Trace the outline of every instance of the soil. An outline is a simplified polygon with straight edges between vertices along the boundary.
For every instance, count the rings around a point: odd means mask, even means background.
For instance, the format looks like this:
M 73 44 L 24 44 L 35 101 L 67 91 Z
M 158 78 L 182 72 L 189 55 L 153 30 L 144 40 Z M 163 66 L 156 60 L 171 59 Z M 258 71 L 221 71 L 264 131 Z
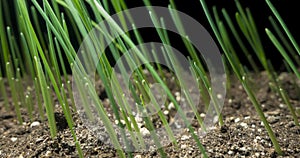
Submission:
M 216 124 L 212 130 L 202 137 L 200 139 L 209 157 L 300 157 L 300 127 L 295 125 L 287 106 L 283 102 L 278 95 L 273 92 L 269 87 L 266 74 L 263 71 L 261 74 L 252 76 L 250 82 L 255 90 L 255 93 L 271 126 L 284 153 L 282 156 L 277 155 L 265 129 L 250 100 L 239 82 L 232 78 L 231 87 L 227 92 L 224 106 L 222 112 L 224 123 L 223 127 Z M 34 122 L 30 122 L 25 110 L 21 112 L 25 123 L 19 125 L 15 115 L 14 109 L 5 110 L 3 101 L 0 97 L 0 157 L 78 157 L 74 141 L 65 119 L 58 105 L 56 109 L 55 117 L 57 121 L 58 134 L 53 140 L 50 136 L 47 121 L 42 122 L 36 113 Z M 75 130 L 85 157 L 117 157 L 116 150 L 107 145 L 96 137 L 82 124 L 81 120 L 75 111 L 73 117 L 75 124 Z M 201 153 L 193 139 L 187 133 L 183 133 L 181 136 L 177 137 L 177 147 L 172 144 L 167 145 L 164 149 L 168 157 L 201 157 Z M 300 105 L 299 94 L 293 83 L 292 75 L 285 73 L 281 73 L 279 78 L 282 82 L 282 86 L 287 92 L 290 98 L 290 102 L 298 111 L 298 120 L 300 121 L 299 111 Z M 159 152 L 154 150 L 153 151 L 137 152 L 133 153 L 134 158 L 151 157 L 160 157 Z M 109 105 L 106 99 L 106 95 L 99 93 L 100 97 L 105 105 Z M 194 128 L 199 128 L 196 124 Z

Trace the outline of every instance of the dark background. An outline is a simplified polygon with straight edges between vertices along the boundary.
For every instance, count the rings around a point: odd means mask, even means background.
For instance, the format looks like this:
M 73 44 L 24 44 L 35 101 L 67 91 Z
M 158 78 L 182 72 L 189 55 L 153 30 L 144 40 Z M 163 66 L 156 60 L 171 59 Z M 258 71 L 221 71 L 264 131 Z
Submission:
M 264 0 L 240 0 L 241 5 L 245 8 L 247 7 L 251 10 L 252 14 L 257 26 L 265 51 L 268 59 L 270 59 L 274 67 L 278 70 L 283 70 L 284 68 L 282 62 L 283 58 L 271 42 L 265 32 L 265 28 L 270 28 L 272 31 L 272 27 L 268 19 L 271 14 L 275 20 L 275 18 L 273 14 Z M 278 11 L 284 20 L 290 31 L 293 35 L 299 44 L 300 38 L 300 24 L 298 23 L 300 14 L 299 6 L 296 0 L 271 0 L 271 1 Z M 214 38 L 214 35 L 205 15 L 199 0 L 174 0 L 178 10 L 183 12 L 189 15 L 194 18 L 202 24 L 211 34 Z M 235 14 L 237 10 L 234 0 L 206 0 L 207 5 L 212 12 L 212 6 L 216 6 L 219 11 L 223 8 L 225 8 L 231 17 L 234 23 L 235 21 Z M 143 2 L 140 0 L 127 0 L 127 4 L 129 8 L 139 6 L 143 6 Z M 162 1 L 156 0 L 158 1 L 152 1 L 152 5 L 158 6 L 162 6 L 167 7 L 170 1 L 166 0 Z M 248 61 L 244 57 L 241 51 L 237 45 L 237 54 L 240 54 L 241 61 L 246 65 L 249 65 Z M 176 43 L 177 38 L 173 38 L 173 43 Z M 250 52 L 255 56 L 251 48 L 249 47 Z M 221 12 L 219 12 L 220 17 L 222 18 Z M 175 45 L 180 47 L 180 43 Z M 144 37 L 147 38 L 147 32 Z M 242 33 L 240 37 L 244 37 Z M 231 42 L 235 42 L 234 38 Z M 258 61 L 256 58 L 255 60 L 257 63 Z M 179 50 L 182 48 L 178 48 Z
M 267 57 L 272 63 L 277 70 L 283 70 L 283 66 L 282 62 L 283 58 L 270 41 L 266 34 L 264 29 L 267 27 L 272 28 L 267 16 L 273 15 L 271 11 L 268 7 L 264 0 L 240 0 L 240 2 L 244 8 L 246 7 L 250 8 L 258 29 Z M 299 36 L 300 32 L 300 24 L 298 24 L 300 12 L 297 1 L 295 0 L 272 0 L 272 2 L 279 12 L 286 23 L 286 24 L 299 44 L 300 38 Z M 214 38 L 214 35 L 204 13 L 201 5 L 199 0 L 174 0 L 176 4 L 178 10 L 184 12 L 198 21 L 210 32 L 212 37 Z M 237 10 L 234 0 L 206 0 L 207 6 L 211 9 L 215 5 L 219 11 L 223 8 L 225 8 L 235 23 L 235 13 Z M 141 34 L 146 43 L 147 42 L 154 41 L 159 42 L 159 38 L 156 33 L 154 29 L 141 29 Z M 181 52 L 186 52 L 182 44 L 182 42 L 179 36 L 175 34 L 170 34 L 172 46 L 173 46 Z M 138 7 L 139 6 L 144 6 L 143 0 L 125 0 L 128 8 Z M 14 18 L 13 4 L 14 0 L 8 2 L 9 4 L 9 8 L 12 13 L 10 16 L 15 34 L 18 34 L 15 25 L 16 24 L 13 19 Z M 167 7 L 169 3 L 169 0 L 154 0 L 150 2 L 155 6 L 160 6 Z M 241 53 L 237 44 L 237 53 L 244 65 L 249 65 L 242 52 Z M 45 28 L 44 20 L 40 17 L 41 26 Z M 77 50 L 79 47 L 78 43 L 75 40 L 74 46 Z M 75 39 L 75 35 L 73 38 L 70 30 L 71 35 L 71 39 Z M 250 52 L 253 52 L 251 48 L 249 47 Z M 222 18 L 220 11 L 220 17 Z M 242 33 L 240 37 L 243 37 Z M 61 8 L 62 12 L 64 10 Z M 234 42 L 236 40 L 231 40 Z M 253 59 L 256 61 L 258 59 Z M 30 1 L 27 2 L 30 4 Z

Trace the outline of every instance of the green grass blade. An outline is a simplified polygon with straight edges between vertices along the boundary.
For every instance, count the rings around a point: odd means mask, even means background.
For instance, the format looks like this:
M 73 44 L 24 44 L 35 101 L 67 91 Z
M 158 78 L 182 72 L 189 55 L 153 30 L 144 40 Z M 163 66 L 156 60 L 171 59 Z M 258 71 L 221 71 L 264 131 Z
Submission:
M 285 23 L 276 9 L 270 1 L 271 0 L 266 0 L 266 2 L 273 13 L 277 19 L 287 35 L 291 42 L 294 47 L 300 56 L 300 48 L 296 41 L 289 30 Z
M 223 8 L 222 11 L 222 13 L 230 29 L 239 45 L 242 50 L 243 54 L 244 53 L 248 60 L 255 72 L 258 72 L 259 70 L 257 65 L 253 60 L 252 56 L 244 44 L 241 38 L 237 32 L 235 27 L 233 23 L 226 10 L 226 9 Z
M 285 60 L 289 65 L 298 78 L 299 80 L 300 78 L 300 74 L 292 60 L 288 55 L 287 53 L 281 44 L 274 35 L 269 29 L 265 29 L 266 32 L 268 36 L 278 50 L 284 58 Z
M 283 44 L 287 49 L 290 54 L 295 60 L 296 61 L 298 66 L 300 66 L 300 61 L 299 56 L 292 47 L 291 45 L 283 34 L 283 33 L 280 29 L 278 25 L 272 16 L 269 16 L 269 20 L 273 27 L 275 31 L 279 37 Z
M 35 96 L 38 107 L 39 115 L 42 121 L 46 120 L 45 119 L 44 114 L 44 109 L 42 103 L 41 92 L 42 94 L 41 89 L 39 84 L 39 80 L 36 78 L 34 78 L 34 84 L 35 92 Z
M 6 72 L 8 73 L 6 73 L 8 81 L 9 86 L 11 90 L 11 95 L 13 102 L 17 117 L 18 120 L 21 125 L 23 122 L 22 116 L 21 115 L 20 106 L 20 102 L 18 98 L 18 91 L 16 87 L 14 73 L 13 68 L 11 63 L 7 62 L 6 65 Z
M 56 135 L 57 134 L 56 123 L 54 115 L 53 107 L 51 98 L 51 94 L 50 94 L 48 89 L 46 88 L 50 85 L 47 85 L 47 84 L 44 72 L 43 72 L 41 64 L 38 58 L 36 57 L 34 57 L 35 66 L 37 71 L 39 83 L 44 101 L 44 103 L 48 119 L 49 126 L 50 130 L 51 137 L 54 138 Z
M 274 133 L 269 125 L 259 104 L 256 98 L 248 84 L 244 75 L 243 76 L 239 70 L 238 72 L 239 69 L 233 60 L 233 59 L 230 53 L 223 43 L 219 31 L 218 31 L 216 26 L 212 19 L 208 9 L 204 0 L 200 0 L 200 2 L 203 8 L 207 18 L 222 48 L 236 75 L 240 81 L 241 81 L 244 88 L 253 104 L 257 112 L 264 124 L 265 128 L 266 129 L 271 140 L 275 148 L 275 151 L 280 155 L 282 155 L 283 154 L 281 150 L 278 142 L 276 138 Z

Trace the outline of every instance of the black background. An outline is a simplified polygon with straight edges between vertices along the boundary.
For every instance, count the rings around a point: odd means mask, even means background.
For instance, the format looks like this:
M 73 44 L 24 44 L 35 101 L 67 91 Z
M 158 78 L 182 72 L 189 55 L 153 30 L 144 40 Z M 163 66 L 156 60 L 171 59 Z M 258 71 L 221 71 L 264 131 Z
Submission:
M 258 29 L 265 51 L 267 55 L 267 58 L 271 60 L 274 66 L 278 70 L 282 70 L 283 66 L 282 62 L 283 58 L 270 41 L 265 32 L 265 28 L 272 28 L 267 16 L 273 15 L 271 11 L 264 0 L 240 0 L 240 2 L 244 8 L 246 7 L 250 8 Z M 298 4 L 296 0 L 272 0 L 272 2 L 286 23 L 286 24 L 299 44 L 300 38 L 299 36 L 300 32 L 300 25 L 298 22 L 299 20 L 300 10 L 297 4 Z M 195 19 L 201 23 L 210 33 L 214 39 L 214 36 L 203 10 L 199 0 L 174 0 L 178 10 L 187 14 Z M 206 0 L 207 6 L 211 9 L 215 5 L 219 11 L 223 8 L 225 8 L 235 23 L 235 13 L 237 10 L 234 0 Z M 155 32 L 155 29 L 149 29 L 143 30 L 142 28 L 141 34 L 145 42 L 155 41 L 159 41 L 159 38 Z M 175 34 L 170 34 L 171 38 L 171 42 L 174 47 L 182 52 L 185 50 L 179 37 Z M 143 0 L 124 0 L 129 8 L 144 6 Z M 17 33 L 17 29 L 15 26 L 15 17 L 12 4 L 17 1 L 9 1 L 9 7 L 12 13 L 10 18 L 12 18 L 12 24 L 11 24 L 15 34 Z M 155 6 L 160 6 L 167 7 L 169 3 L 169 0 L 152 0 L 151 3 Z M 249 65 L 242 52 L 238 49 L 239 47 L 237 46 L 237 51 L 244 65 Z M 40 17 L 41 18 L 40 22 L 42 27 L 46 26 L 44 20 Z M 75 49 L 79 49 L 79 45 L 73 41 Z M 71 30 L 71 39 L 75 39 L 75 35 L 73 38 Z M 251 48 L 249 47 L 250 52 L 253 52 Z M 220 11 L 219 14 L 222 18 Z M 240 37 L 243 37 L 242 33 Z M 30 1 L 28 1 L 30 6 Z M 256 61 L 258 59 L 253 59 Z
M 270 28 L 272 31 L 272 27 L 268 19 L 270 15 L 275 18 L 273 14 L 264 0 L 240 0 L 241 5 L 245 8 L 247 7 L 250 9 L 257 26 L 259 34 L 261 38 L 267 58 L 270 59 L 274 67 L 278 70 L 283 70 L 283 66 L 282 62 L 283 58 L 271 42 L 265 32 L 265 28 Z M 298 23 L 300 14 L 300 11 L 297 0 L 271 0 L 271 1 L 278 11 L 284 20 L 290 31 L 293 35 L 299 44 L 300 38 L 300 24 Z M 194 18 L 198 21 L 211 33 L 212 37 L 215 37 L 205 15 L 199 0 L 174 0 L 175 3 L 178 10 L 183 12 L 189 15 Z M 207 5 L 212 14 L 212 6 L 216 6 L 219 12 L 220 17 L 222 18 L 220 10 L 223 8 L 225 8 L 235 23 L 235 14 L 237 10 L 234 0 L 206 0 Z M 139 6 L 143 6 L 143 2 L 140 0 L 127 0 L 127 4 L 129 8 Z M 159 0 L 150 2 L 155 6 L 162 6 L 167 7 L 169 3 L 167 0 L 163 1 L 157 1 Z M 240 54 L 241 61 L 246 65 L 250 65 L 246 59 L 237 45 L 237 54 Z M 255 56 L 250 46 L 249 48 L 250 52 Z M 174 44 L 178 47 L 181 44 Z M 147 38 L 147 32 L 144 37 Z M 176 40 L 173 40 L 173 43 L 176 43 Z M 258 63 L 257 59 L 254 60 Z M 243 37 L 242 33 L 240 37 Z M 235 42 L 234 38 L 232 41 Z M 152 39 L 155 37 L 151 37 Z M 178 48 L 179 50 L 182 48 Z

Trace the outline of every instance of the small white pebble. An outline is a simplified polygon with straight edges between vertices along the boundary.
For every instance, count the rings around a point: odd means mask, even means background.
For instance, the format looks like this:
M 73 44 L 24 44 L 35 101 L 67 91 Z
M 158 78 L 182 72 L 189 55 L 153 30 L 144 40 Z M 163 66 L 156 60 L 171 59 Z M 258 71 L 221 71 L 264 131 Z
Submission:
M 279 104 L 280 109 L 281 108 L 285 108 L 285 105 L 283 104 Z
M 137 116 L 135 118 L 136 122 L 140 122 L 139 123 L 143 122 L 143 119 L 141 117 Z
M 260 157 L 260 153 L 255 153 L 256 158 L 257 157 Z
M 126 124 L 125 120 L 121 120 L 121 122 L 124 126 Z
M 51 155 L 51 151 L 47 151 L 45 155 L 46 157 L 50 157 Z
M 229 99 L 228 102 L 229 103 L 231 104 L 233 101 L 232 99 Z
M 246 151 L 246 149 L 247 148 L 243 147 L 239 149 L 242 151 Z
M 170 110 L 175 109 L 175 107 L 172 101 L 168 106 L 168 110 Z
M 267 145 L 270 147 L 273 145 L 270 143 Z
M 236 123 L 240 121 L 240 118 L 237 118 L 233 121 Z
M 189 136 L 185 135 L 184 134 L 181 138 L 181 140 L 184 140 L 182 141 L 187 140 L 189 139 Z
M 164 112 L 164 115 L 168 115 L 169 113 L 169 111 L 168 110 L 164 110 L 163 114 Z
M 142 156 L 141 155 L 138 155 L 134 156 L 134 158 L 142 158 Z
M 241 122 L 240 125 L 245 128 L 249 127 L 248 126 L 247 123 Z
M 257 126 L 254 124 L 252 124 L 251 127 L 254 128 Z
M 186 149 L 187 147 L 187 145 L 186 144 L 182 144 L 181 147 L 181 149 Z
M 256 136 L 256 140 L 261 140 L 261 137 L 260 136 Z
M 243 118 L 245 119 L 250 119 L 250 116 L 246 116 L 246 117 Z
M 220 117 L 216 116 L 213 118 L 213 122 L 215 123 L 218 122 L 218 118 Z
M 230 150 L 228 152 L 229 155 L 232 155 L 234 152 Z
M 177 102 L 181 101 L 181 96 L 176 96 L 176 101 L 179 101 Z
M 217 98 L 220 99 L 224 98 L 223 97 L 221 94 L 217 94 Z
M 180 93 L 179 92 L 175 92 L 175 96 L 180 96 Z
M 262 132 L 262 129 L 257 129 L 258 132 Z
M 35 121 L 31 123 L 30 125 L 31 129 L 33 127 L 35 127 L 40 125 L 40 122 L 36 121 Z
M 257 139 L 254 139 L 253 142 L 256 143 L 257 143 Z
M 17 141 L 18 138 L 14 137 L 12 137 L 11 140 L 13 142 Z
M 143 136 L 150 135 L 150 131 L 146 128 L 145 127 L 141 128 L 140 132 L 141 132 Z
M 177 129 L 179 129 L 183 127 L 177 122 L 174 123 L 174 124 Z
M 203 113 L 202 113 L 201 112 L 200 117 L 204 117 L 203 118 L 207 115 Z

